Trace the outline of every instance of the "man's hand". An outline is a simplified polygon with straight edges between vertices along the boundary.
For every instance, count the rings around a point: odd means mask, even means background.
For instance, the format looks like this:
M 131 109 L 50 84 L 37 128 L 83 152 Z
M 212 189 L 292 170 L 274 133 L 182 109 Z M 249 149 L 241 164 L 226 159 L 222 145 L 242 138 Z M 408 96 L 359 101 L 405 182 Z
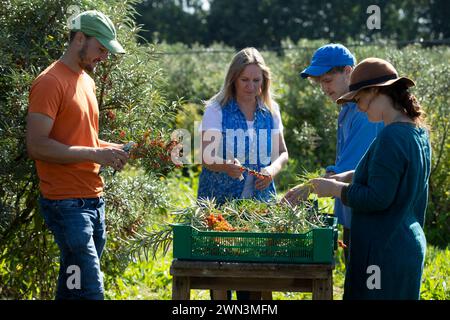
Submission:
M 328 173 L 327 171 L 323 177 L 325 178 L 329 178 L 334 175 L 336 174 L 336 173 L 332 171 L 328 171 Z
M 124 145 L 124 144 L 110 142 L 99 139 L 99 144 L 101 148 L 112 147 L 118 149 L 123 149 Z
M 106 147 L 102 148 L 96 148 L 93 153 L 93 157 L 92 158 L 94 162 L 98 163 L 103 166 L 109 166 L 117 171 L 121 171 L 127 162 L 129 158 L 128 153 L 119 148 L 111 147 Z

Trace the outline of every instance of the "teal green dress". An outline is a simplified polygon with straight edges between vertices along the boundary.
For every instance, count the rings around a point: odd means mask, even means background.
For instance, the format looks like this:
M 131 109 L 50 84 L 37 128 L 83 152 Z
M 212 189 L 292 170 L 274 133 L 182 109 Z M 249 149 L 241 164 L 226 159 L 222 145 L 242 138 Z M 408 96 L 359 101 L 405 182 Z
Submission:
M 344 290 L 344 299 L 420 299 L 420 288 L 426 249 L 426 240 L 423 230 L 428 193 L 428 180 L 430 175 L 431 157 L 431 149 L 427 130 L 410 123 L 396 122 L 385 127 L 374 141 L 356 168 L 352 183 L 342 191 L 341 197 L 344 204 L 352 208 L 352 218 L 350 238 L 350 256 L 347 268 Z

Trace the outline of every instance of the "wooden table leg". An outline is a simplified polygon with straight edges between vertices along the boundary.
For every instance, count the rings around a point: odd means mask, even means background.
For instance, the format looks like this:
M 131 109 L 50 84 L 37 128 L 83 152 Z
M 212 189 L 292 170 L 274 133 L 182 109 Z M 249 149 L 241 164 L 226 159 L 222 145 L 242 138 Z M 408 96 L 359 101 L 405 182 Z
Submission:
M 271 291 L 277 291 L 312 292 L 313 300 L 333 300 L 333 283 L 332 272 L 335 265 L 297 265 L 287 266 L 283 264 L 268 264 L 195 261 L 173 260 L 170 272 L 173 277 L 172 286 L 172 300 L 190 300 L 190 289 L 209 289 L 223 292 L 228 289 L 248 291 L 259 295 L 251 298 L 259 300 L 271 299 Z M 224 295 L 213 294 L 215 299 L 227 299 Z
M 227 300 L 227 290 L 212 290 L 212 300 Z
M 324 279 L 315 279 L 313 280 L 312 291 L 312 299 L 315 300 L 333 300 L 333 291 L 332 278 L 332 274 L 330 274 L 328 278 Z
M 189 277 L 177 276 L 173 276 L 172 285 L 172 300 L 190 300 L 190 282 Z
M 263 290 L 261 299 L 264 300 L 273 300 L 272 291 L 264 291 Z

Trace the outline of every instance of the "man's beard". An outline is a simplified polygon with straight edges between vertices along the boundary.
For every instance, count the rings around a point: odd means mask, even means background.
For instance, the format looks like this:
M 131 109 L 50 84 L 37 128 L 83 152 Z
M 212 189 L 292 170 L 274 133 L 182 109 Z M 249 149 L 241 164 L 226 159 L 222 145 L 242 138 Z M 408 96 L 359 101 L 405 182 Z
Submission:
M 78 53 L 79 59 L 79 66 L 84 70 L 90 72 L 94 72 L 96 67 L 96 65 L 93 65 L 89 63 L 84 62 L 86 58 L 87 47 L 87 43 L 85 43 L 82 48 Z

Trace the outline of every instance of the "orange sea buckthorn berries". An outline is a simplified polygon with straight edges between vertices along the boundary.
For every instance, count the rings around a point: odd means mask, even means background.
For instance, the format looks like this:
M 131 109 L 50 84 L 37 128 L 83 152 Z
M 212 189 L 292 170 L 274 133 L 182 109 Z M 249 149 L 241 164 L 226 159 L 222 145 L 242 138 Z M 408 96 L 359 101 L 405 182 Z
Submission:
M 115 120 L 116 116 L 116 115 L 113 111 L 109 110 L 107 112 L 107 118 L 111 120 Z

